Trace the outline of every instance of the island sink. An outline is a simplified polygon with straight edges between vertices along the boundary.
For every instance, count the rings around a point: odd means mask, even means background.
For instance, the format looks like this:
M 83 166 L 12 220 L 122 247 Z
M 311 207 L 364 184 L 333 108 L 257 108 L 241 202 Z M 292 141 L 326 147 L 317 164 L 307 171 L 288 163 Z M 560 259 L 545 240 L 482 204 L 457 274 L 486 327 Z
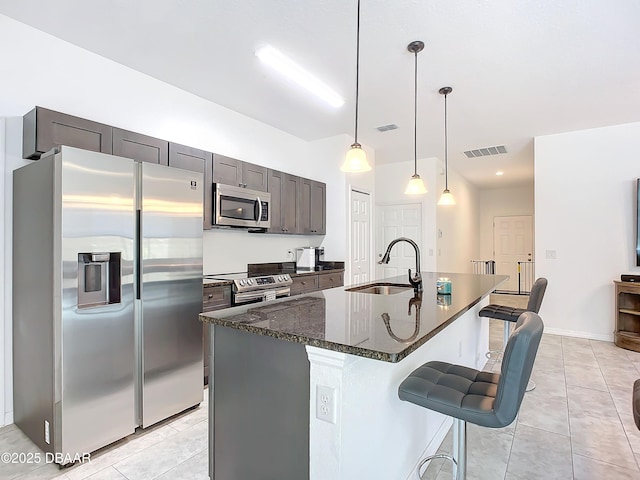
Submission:
M 404 284 L 400 284 L 384 282 L 376 282 L 378 283 L 369 284 L 361 286 L 345 289 L 346 291 L 350 292 L 374 294 L 384 295 L 388 295 L 397 294 L 414 288 L 410 285 Z

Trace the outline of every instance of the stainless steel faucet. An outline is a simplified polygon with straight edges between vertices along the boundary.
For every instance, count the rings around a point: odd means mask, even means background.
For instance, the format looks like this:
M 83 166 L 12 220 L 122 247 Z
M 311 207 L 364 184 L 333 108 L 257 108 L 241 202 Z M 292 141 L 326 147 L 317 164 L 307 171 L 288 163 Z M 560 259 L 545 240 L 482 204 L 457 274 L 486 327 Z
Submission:
M 403 241 L 409 243 L 415 249 L 416 263 L 416 270 L 413 276 L 411 269 L 408 269 L 409 281 L 416 292 L 420 292 L 423 290 L 420 266 L 420 251 L 418 245 L 411 239 L 404 237 L 400 237 L 390 242 L 384 255 L 378 263 L 381 264 L 388 264 L 390 259 L 390 253 L 393 246 L 397 243 Z

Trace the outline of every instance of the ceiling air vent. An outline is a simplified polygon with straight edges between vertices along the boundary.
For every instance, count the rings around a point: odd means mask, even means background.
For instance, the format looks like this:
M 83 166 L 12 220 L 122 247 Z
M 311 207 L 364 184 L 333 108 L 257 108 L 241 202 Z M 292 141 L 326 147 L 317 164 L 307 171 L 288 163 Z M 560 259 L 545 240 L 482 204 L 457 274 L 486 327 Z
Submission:
M 484 156 L 495 155 L 507 153 L 506 147 L 503 145 L 495 146 L 465 151 L 464 153 L 468 158 L 472 158 Z
M 399 127 L 395 124 L 389 124 L 387 125 L 383 125 L 375 128 L 380 132 L 384 132 L 397 129 Z

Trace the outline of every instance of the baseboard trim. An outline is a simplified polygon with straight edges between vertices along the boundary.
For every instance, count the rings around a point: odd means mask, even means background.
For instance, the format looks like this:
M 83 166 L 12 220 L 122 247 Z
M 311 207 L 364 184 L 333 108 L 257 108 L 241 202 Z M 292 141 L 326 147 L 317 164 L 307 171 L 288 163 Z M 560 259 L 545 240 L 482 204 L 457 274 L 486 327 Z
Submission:
M 609 334 L 597 334 L 590 332 L 576 331 L 554 328 L 549 328 L 545 327 L 544 332 L 546 334 L 558 335 L 572 337 L 610 342 L 614 342 L 614 337 L 613 333 Z

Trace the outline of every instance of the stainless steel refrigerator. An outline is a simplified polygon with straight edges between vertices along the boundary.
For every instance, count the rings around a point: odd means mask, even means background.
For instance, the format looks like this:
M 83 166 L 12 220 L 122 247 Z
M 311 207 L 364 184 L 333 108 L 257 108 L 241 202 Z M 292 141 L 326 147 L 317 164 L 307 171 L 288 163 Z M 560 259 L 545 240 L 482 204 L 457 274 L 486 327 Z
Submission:
M 202 174 L 63 146 L 57 152 L 14 171 L 13 250 L 13 347 L 14 417 L 16 425 L 44 451 L 59 454 L 63 464 L 76 453 L 88 453 L 179 412 L 200 403 L 203 397 L 202 328 L 198 320 L 202 299 Z

